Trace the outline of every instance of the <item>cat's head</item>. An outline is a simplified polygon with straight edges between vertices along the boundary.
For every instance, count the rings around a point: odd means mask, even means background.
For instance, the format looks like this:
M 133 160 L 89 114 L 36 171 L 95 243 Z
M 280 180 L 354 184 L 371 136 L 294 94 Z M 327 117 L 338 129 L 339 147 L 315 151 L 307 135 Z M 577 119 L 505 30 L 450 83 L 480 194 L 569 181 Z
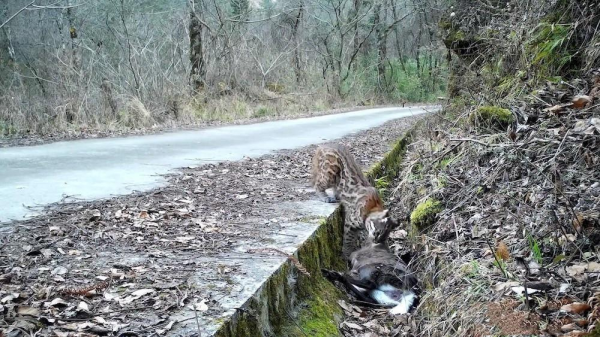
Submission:
M 371 212 L 365 221 L 365 225 L 368 233 L 368 240 L 372 243 L 376 244 L 381 243 L 385 243 L 387 240 L 391 231 L 398 227 L 399 224 L 389 215 L 389 210 L 386 210 L 380 211 Z

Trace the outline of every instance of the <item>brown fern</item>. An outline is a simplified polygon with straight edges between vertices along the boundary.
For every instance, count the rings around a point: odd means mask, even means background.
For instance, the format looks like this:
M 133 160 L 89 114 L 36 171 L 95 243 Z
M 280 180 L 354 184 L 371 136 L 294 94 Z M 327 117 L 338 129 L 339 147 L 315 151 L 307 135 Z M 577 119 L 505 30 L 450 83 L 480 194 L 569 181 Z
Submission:
M 287 257 L 298 270 L 303 274 L 310 277 L 311 276 L 307 269 L 304 267 L 296 257 L 276 248 L 259 248 L 255 249 L 249 249 L 247 252 L 251 253 L 258 252 L 268 253 L 273 252 Z

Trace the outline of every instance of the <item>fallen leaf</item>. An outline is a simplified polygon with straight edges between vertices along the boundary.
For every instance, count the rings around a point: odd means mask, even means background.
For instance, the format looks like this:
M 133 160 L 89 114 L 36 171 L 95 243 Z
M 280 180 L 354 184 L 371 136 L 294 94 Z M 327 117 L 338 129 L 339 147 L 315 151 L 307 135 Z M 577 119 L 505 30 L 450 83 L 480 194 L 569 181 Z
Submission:
M 558 114 L 564 111 L 565 109 L 566 108 L 572 106 L 572 104 L 567 104 L 569 105 L 557 105 L 547 108 L 543 109 L 543 112 Z
M 112 301 L 114 299 L 118 299 L 119 297 L 119 295 L 118 294 L 114 294 L 107 292 L 106 291 L 103 295 L 104 299 L 107 301 Z
M 46 307 L 54 307 L 67 306 L 68 304 L 67 302 L 60 298 L 56 298 L 50 302 L 45 302 L 44 305 Z
M 587 129 L 587 125 L 586 121 L 583 121 L 581 120 L 576 122 L 573 128 L 573 132 L 578 132 L 576 133 L 583 132 Z
M 589 311 L 591 308 L 591 306 L 585 303 L 582 303 L 576 302 L 574 303 L 568 304 L 561 307 L 559 311 L 565 312 L 569 312 L 577 314 L 582 314 L 585 312 Z
M 60 266 L 58 267 L 57 267 L 53 270 L 52 270 L 51 274 L 54 275 L 63 275 L 67 273 L 68 272 L 67 268 Z
M 193 236 L 187 236 L 183 237 L 177 237 L 176 236 L 175 241 L 179 242 L 184 243 L 197 239 Z
M 36 308 L 28 306 L 19 306 L 17 309 L 17 313 L 22 316 L 28 316 L 39 317 L 40 315 L 40 310 Z
M 141 289 L 134 292 L 129 296 L 123 299 L 119 300 L 119 304 L 121 305 L 128 304 L 146 295 L 154 292 L 154 289 Z
M 590 103 L 592 102 L 592 98 L 590 96 L 584 95 L 577 95 L 579 96 L 575 96 L 572 101 L 573 105 L 573 107 L 577 109 L 581 109 L 585 107 Z
M 10 302 L 14 299 L 18 298 L 19 297 L 19 293 L 13 293 L 6 296 L 0 300 L 0 303 L 6 303 Z
M 350 322 L 344 322 L 344 326 L 345 325 L 350 328 L 355 330 L 362 331 L 364 328 L 361 326 L 357 324 Z
M 344 300 L 338 300 L 338 305 L 346 311 L 351 312 L 352 310 Z
M 494 288 L 496 290 L 494 291 L 500 292 L 505 290 L 509 288 L 510 287 L 515 287 L 519 285 L 521 283 L 514 281 L 510 281 L 506 282 L 500 282 L 496 284 Z
M 208 310 L 208 307 L 206 303 L 206 300 L 201 300 L 203 301 L 197 302 L 189 307 L 193 310 L 204 312 Z
M 85 301 L 84 303 L 83 301 L 78 304 L 77 309 L 78 312 L 83 312 L 88 313 L 90 312 L 89 307 L 89 306 Z
M 595 262 L 591 262 L 589 263 L 581 263 L 566 267 L 566 270 L 569 276 L 579 279 L 582 278 L 582 275 L 587 272 L 592 273 L 600 273 L 600 263 Z
M 89 221 L 97 221 L 101 219 L 101 214 L 99 210 L 95 209 L 96 210 L 92 210 L 92 214 L 90 218 L 89 217 Z
M 13 275 L 12 273 L 8 273 L 0 275 L 0 283 L 6 283 L 4 284 L 10 283 L 11 279 L 12 279 Z
M 30 317 L 20 317 L 12 326 L 15 330 L 28 331 L 36 331 L 39 329 L 38 326 L 39 322 L 35 319 Z M 20 336 L 23 334 L 20 334 L 16 336 Z
M 103 317 L 97 316 L 92 319 L 92 320 L 97 323 L 99 324 L 103 324 L 103 325 L 107 323 L 107 322 Z
M 62 229 L 58 226 L 49 226 L 49 230 L 50 234 L 55 235 L 59 235 L 63 233 Z
M 566 291 L 570 286 L 570 284 L 565 283 L 561 283 L 563 284 L 560 284 L 559 293 L 565 293 Z
M 584 219 L 583 213 L 577 212 L 575 217 L 572 222 L 573 226 L 577 232 L 580 232 Z
M 160 329 L 156 330 L 156 333 L 160 335 L 164 335 L 167 331 L 171 330 L 172 327 L 175 322 L 176 321 L 169 321 L 169 323 L 162 329 Z
M 510 253 L 508 247 L 504 241 L 500 241 L 496 249 L 496 253 L 497 257 L 505 261 L 507 261 L 510 257 Z
M 539 273 L 541 266 L 536 262 L 532 260 L 528 263 L 528 266 L 530 274 L 531 275 L 535 275 L 539 274 Z
M 562 326 L 561 329 L 562 332 L 568 332 L 576 330 L 579 328 L 575 323 L 571 323 Z
M 141 211 L 139 214 L 139 218 L 145 219 L 143 218 L 148 218 L 149 216 L 147 211 Z

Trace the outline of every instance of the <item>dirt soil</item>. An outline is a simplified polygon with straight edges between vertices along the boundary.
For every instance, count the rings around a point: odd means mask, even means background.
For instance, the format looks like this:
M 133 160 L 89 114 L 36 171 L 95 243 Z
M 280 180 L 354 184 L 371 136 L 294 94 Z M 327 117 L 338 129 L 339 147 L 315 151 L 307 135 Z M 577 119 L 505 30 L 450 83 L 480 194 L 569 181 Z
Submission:
M 258 117 L 254 117 L 229 122 L 217 121 L 200 122 L 189 124 L 177 125 L 177 127 L 161 125 L 156 125 L 150 128 L 134 129 L 120 129 L 99 131 L 87 128 L 83 128 L 66 132 L 62 132 L 45 135 L 27 134 L 11 137 L 2 137 L 0 134 L 0 148 L 19 146 L 32 146 L 70 140 L 108 138 L 134 136 L 171 132 L 185 130 L 196 130 L 205 128 L 234 125 L 243 125 L 263 122 L 293 119 L 319 116 L 350 112 L 359 110 L 391 107 L 395 107 L 398 105 L 379 105 L 375 106 L 359 106 L 333 109 L 322 111 L 315 111 L 291 115 L 285 115 Z M 406 103 L 405 107 L 413 107 L 427 105 Z
M 428 119 L 409 148 L 400 173 L 390 184 L 389 202 L 393 214 L 403 216 L 403 227 L 392 234 L 392 246 L 399 255 L 409 251 L 413 257 L 409 266 L 417 273 L 423 293 L 418 308 L 409 316 L 391 317 L 383 310 L 367 310 L 345 302 L 346 320 L 343 325 L 346 336 L 600 336 L 600 179 L 600 77 L 589 79 L 577 79 L 569 83 L 549 84 L 528 101 L 520 101 L 509 107 L 513 122 L 505 124 L 500 118 L 503 111 L 493 107 L 482 109 L 476 106 L 457 105 Z M 416 214 L 428 215 L 418 223 Z M 484 116 L 481 111 L 493 112 Z
M 170 314 L 200 300 L 206 315 L 220 315 L 217 299 L 186 286 L 201 257 L 215 255 L 227 250 L 241 240 L 251 240 L 272 224 L 293 220 L 293 214 L 283 214 L 272 206 L 283 202 L 314 199 L 315 195 L 308 186 L 309 164 L 314 145 L 300 150 L 286 151 L 253 159 L 183 169 L 169 176 L 169 186 L 144 193 L 98 201 L 52 205 L 45 215 L 0 228 L 0 328 L 7 336 L 46 335 L 162 335 L 171 328 Z M 340 140 L 350 147 L 360 163 L 366 167 L 381 159 L 396 139 L 420 117 L 391 121 L 380 127 L 350 136 Z M 235 273 L 235 268 L 214 266 L 214 275 L 206 277 L 224 278 L 227 274 Z

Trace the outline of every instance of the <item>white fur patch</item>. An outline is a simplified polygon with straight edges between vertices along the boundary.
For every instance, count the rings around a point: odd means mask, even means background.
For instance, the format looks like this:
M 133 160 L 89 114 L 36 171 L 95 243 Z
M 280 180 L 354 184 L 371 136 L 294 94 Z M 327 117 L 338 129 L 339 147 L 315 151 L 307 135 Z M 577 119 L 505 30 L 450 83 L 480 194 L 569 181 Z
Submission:
M 372 290 L 370 294 L 370 295 L 377 303 L 390 306 L 393 305 L 397 305 L 399 302 L 388 296 L 384 291 L 378 289 L 376 290 Z
M 401 297 L 399 301 L 389 296 L 387 292 L 399 291 L 400 290 L 388 284 L 382 284 L 378 289 L 370 291 L 370 295 L 377 303 L 390 306 L 395 306 L 390 310 L 390 314 L 395 315 L 408 313 L 414 302 L 417 296 L 411 291 L 403 291 Z
M 400 303 L 390 310 L 390 314 L 395 315 L 408 313 L 408 312 L 413 304 L 416 296 L 413 292 L 409 291 L 404 293 L 400 302 Z

